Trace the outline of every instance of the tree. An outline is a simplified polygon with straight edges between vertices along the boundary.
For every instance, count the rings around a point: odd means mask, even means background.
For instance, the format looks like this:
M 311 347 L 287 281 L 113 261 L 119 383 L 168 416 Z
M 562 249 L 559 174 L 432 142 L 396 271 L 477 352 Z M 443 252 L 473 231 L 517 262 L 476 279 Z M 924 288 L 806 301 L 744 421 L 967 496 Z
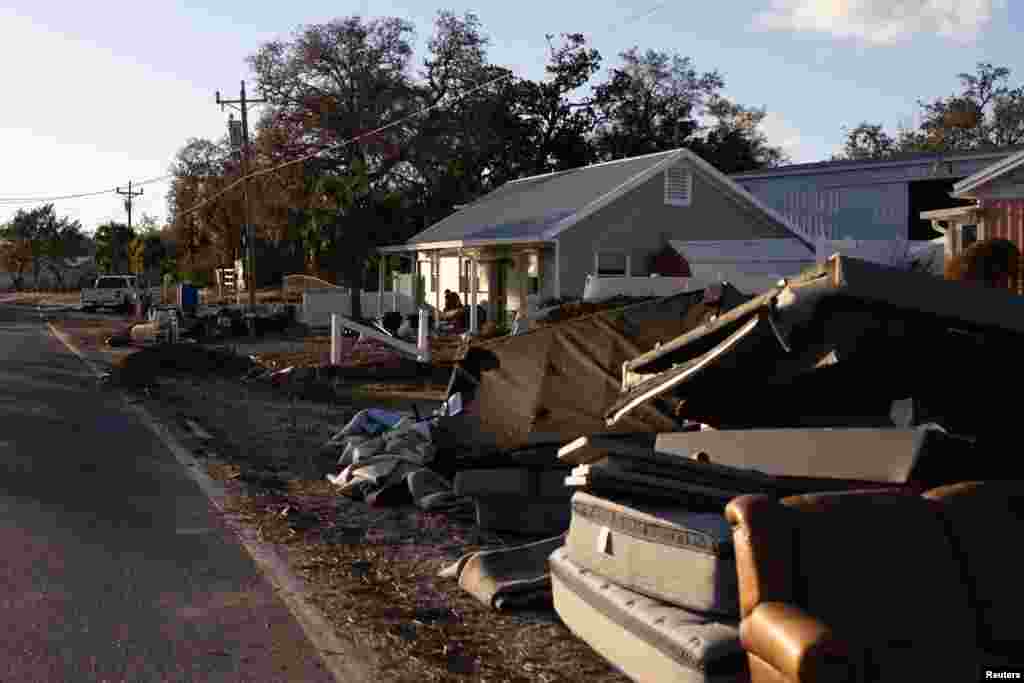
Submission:
M 707 113 L 713 124 L 703 127 L 701 136 L 696 136 L 687 146 L 723 173 L 730 174 L 778 166 L 788 161 L 788 157 L 781 148 L 771 146 L 760 125 L 768 113 L 764 108 L 745 107 L 715 94 L 707 104 Z
M 138 274 L 148 274 L 158 270 L 168 254 L 163 240 L 159 232 L 155 230 L 137 236 L 129 242 L 128 251 L 131 272 Z
M 848 133 L 843 151 L 838 158 L 888 158 L 900 153 L 984 150 L 1024 144 L 1024 86 L 1010 87 L 1010 69 L 982 62 L 977 64 L 975 74 L 963 73 L 958 75 L 961 92 L 929 101 L 917 100 L 922 122 L 915 128 L 900 128 L 894 137 L 885 132 L 881 124 L 862 123 Z
M 31 249 L 31 240 L 23 237 L 20 231 L 20 226 L 12 221 L 0 227 L 0 265 L 11 274 L 13 284 L 16 290 L 24 289 L 24 273 L 32 267 L 33 255 Z
M 574 168 L 592 163 L 597 158 L 589 137 L 595 123 L 593 108 L 588 99 L 572 97 L 600 69 L 601 55 L 596 49 L 588 48 L 583 34 L 574 33 L 561 35 L 562 44 L 556 47 L 553 34 L 547 36 L 550 47 L 550 62 L 545 68 L 549 79 L 539 82 L 523 80 L 516 81 L 514 110 L 521 120 L 524 131 L 520 138 L 520 151 L 525 161 L 523 170 L 530 174 L 540 174 Z
M 620 54 L 624 65 L 611 71 L 609 79 L 595 87 L 593 100 L 598 122 L 594 143 L 602 160 L 624 158 L 684 147 L 692 150 L 724 173 L 733 173 L 778 165 L 786 159 L 782 150 L 771 146 L 760 127 L 766 115 L 766 110 L 741 105 L 723 97 L 724 79 L 717 70 L 699 73 L 689 57 L 652 50 L 642 53 L 635 47 Z
M 13 275 L 15 286 L 20 289 L 24 286 L 24 273 L 31 270 L 36 288 L 40 283 L 40 273 L 44 268 L 50 272 L 58 286 L 62 288 L 68 259 L 87 253 L 87 240 L 83 234 L 80 223 L 67 217 L 58 217 L 52 203 L 29 210 L 19 210 L 14 217 L 0 232 L 0 236 L 5 242 L 2 256 L 6 267 Z
M 690 58 L 652 50 L 642 53 L 635 47 L 619 54 L 624 64 L 611 71 L 609 81 L 596 86 L 594 101 L 600 115 L 597 142 L 602 158 L 610 159 L 630 157 L 684 146 L 699 129 L 697 118 L 703 113 L 707 101 L 725 85 L 721 75 L 716 71 L 699 74 L 693 66 Z
M 267 42 L 249 61 L 256 74 L 260 89 L 272 108 L 261 121 L 261 128 L 276 128 L 274 155 L 287 158 L 317 152 L 317 158 L 304 165 L 303 181 L 292 186 L 292 231 L 301 230 L 308 243 L 330 251 L 329 261 L 339 281 L 351 289 L 353 314 L 358 316 L 364 264 L 378 240 L 386 234 L 374 220 L 381 213 L 378 205 L 406 181 L 401 144 L 412 132 L 412 126 L 398 125 L 355 144 L 336 144 L 403 119 L 415 109 L 416 93 L 409 72 L 412 24 L 396 18 L 365 21 L 355 16 L 303 28 L 288 41 Z
M 872 159 L 882 159 L 890 157 L 898 150 L 898 141 L 887 133 L 881 124 L 874 124 L 863 122 L 854 128 L 846 130 L 846 139 L 842 152 L 836 159 L 849 159 L 853 160 Z
M 191 137 L 176 155 L 170 171 L 174 177 L 168 196 L 168 212 L 171 229 L 175 237 L 179 265 L 195 274 L 207 273 L 217 267 L 233 262 L 238 253 L 244 216 L 241 185 L 224 192 L 240 176 L 240 161 L 225 140 L 215 141 Z
M 129 255 L 128 248 L 135 235 L 134 231 L 124 224 L 112 221 L 102 225 L 97 228 L 94 238 L 96 245 L 96 261 L 99 271 L 103 273 L 122 273 L 127 271 L 129 267 Z
M 43 264 L 50 272 L 59 288 L 63 289 L 65 285 L 65 274 L 71 265 L 70 261 L 89 254 L 89 239 L 83 232 L 81 222 L 64 217 L 53 220 L 47 220 L 43 225 L 43 231 L 40 237 L 42 243 L 41 248 L 41 256 Z
M 531 156 L 528 127 L 516 112 L 516 84 L 508 70 L 489 64 L 487 57 L 488 37 L 484 35 L 477 16 L 469 12 L 461 17 L 442 11 L 437 14 L 424 65 L 419 95 L 421 108 L 444 104 L 419 117 L 403 158 L 408 161 L 412 172 L 403 177 L 401 200 L 391 197 L 402 204 L 403 219 L 395 227 L 395 237 L 402 241 L 427 225 L 446 217 L 456 205 L 470 202 L 518 175 Z

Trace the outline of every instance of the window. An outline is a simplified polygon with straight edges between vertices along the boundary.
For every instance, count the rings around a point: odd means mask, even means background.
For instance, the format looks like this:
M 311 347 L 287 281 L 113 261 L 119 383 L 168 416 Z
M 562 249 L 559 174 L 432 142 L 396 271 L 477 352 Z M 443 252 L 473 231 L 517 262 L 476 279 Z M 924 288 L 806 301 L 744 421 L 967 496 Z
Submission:
M 540 278 L 537 276 L 527 276 L 527 294 L 530 295 L 539 294 L 540 290 Z
M 461 292 L 471 292 L 471 283 L 470 278 L 472 262 L 468 260 L 463 260 L 462 265 L 462 271 L 460 275 L 460 282 L 459 287 Z
M 684 207 L 690 206 L 692 198 L 692 174 L 686 167 L 677 165 L 665 170 L 665 204 L 669 206 Z
M 627 257 L 625 253 L 619 252 L 599 252 L 597 255 L 597 273 L 599 277 L 604 277 L 625 276 L 627 272 Z

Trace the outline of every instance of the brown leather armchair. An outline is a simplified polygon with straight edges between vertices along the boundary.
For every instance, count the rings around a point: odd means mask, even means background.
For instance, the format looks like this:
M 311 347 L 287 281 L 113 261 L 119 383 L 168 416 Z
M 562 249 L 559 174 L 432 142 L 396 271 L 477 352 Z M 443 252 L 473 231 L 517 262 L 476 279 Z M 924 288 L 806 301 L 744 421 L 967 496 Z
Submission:
M 753 683 L 877 681 L 973 681 L 977 674 L 977 627 L 970 592 L 963 578 L 963 568 L 942 516 L 944 501 L 893 490 L 873 490 L 795 496 L 778 502 L 766 496 L 742 496 L 730 502 L 725 513 L 734 527 L 734 543 L 740 591 L 741 641 L 748 655 Z

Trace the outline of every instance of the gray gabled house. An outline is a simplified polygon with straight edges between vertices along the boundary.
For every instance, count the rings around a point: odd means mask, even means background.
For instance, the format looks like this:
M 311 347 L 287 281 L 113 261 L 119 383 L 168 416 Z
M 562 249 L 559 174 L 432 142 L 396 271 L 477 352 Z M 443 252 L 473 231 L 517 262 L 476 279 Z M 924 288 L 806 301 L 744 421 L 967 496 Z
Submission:
M 507 321 L 532 300 L 582 296 L 587 274 L 606 276 L 649 276 L 653 257 L 664 252 L 672 240 L 720 240 L 791 239 L 802 245 L 813 260 L 814 247 L 810 239 L 724 174 L 688 150 L 678 149 L 511 181 L 428 228 L 404 244 L 380 248 L 382 254 L 405 254 L 413 263 L 414 298 L 438 308 L 443 306 L 442 292 L 448 288 L 459 293 L 463 303 L 486 302 L 489 320 Z M 381 269 L 381 292 L 390 289 L 384 281 L 392 276 Z

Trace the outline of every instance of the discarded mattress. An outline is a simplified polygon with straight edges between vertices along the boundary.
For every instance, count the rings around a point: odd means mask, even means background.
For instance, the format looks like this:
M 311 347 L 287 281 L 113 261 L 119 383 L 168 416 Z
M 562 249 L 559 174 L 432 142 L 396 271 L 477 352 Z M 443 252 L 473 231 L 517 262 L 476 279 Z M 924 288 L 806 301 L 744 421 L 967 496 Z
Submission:
M 892 400 L 921 394 L 948 408 L 947 416 L 964 424 L 997 425 L 1006 415 L 1005 411 L 997 417 L 980 410 L 964 415 L 965 403 L 986 395 L 985 384 L 1000 375 L 998 362 L 978 372 L 993 357 L 992 348 L 1012 353 L 1024 334 L 1024 299 L 1008 292 L 941 280 L 924 274 L 905 272 L 837 255 L 819 268 L 730 310 L 715 319 L 623 364 L 620 395 L 605 412 L 607 426 L 615 426 L 637 409 L 657 399 L 667 400 L 677 416 L 725 428 L 879 425 L 890 424 L 888 413 Z M 970 358 L 972 363 L 950 364 L 951 358 Z M 863 391 L 866 377 L 872 382 L 871 391 Z M 985 402 L 986 410 L 998 403 L 994 398 Z
M 664 603 L 623 588 L 573 562 L 566 548 L 553 552 L 549 560 L 554 606 L 565 625 L 598 653 L 634 680 L 683 683 L 734 682 L 749 680 L 746 655 L 741 646 L 737 620 L 713 617 Z
M 564 442 L 586 433 L 605 430 L 603 412 L 619 395 L 622 363 L 750 299 L 726 284 L 589 315 L 538 328 L 520 335 L 475 342 L 454 371 L 450 391 L 463 391 L 462 404 L 476 403 L 477 431 L 492 438 L 495 450 L 507 450 L 528 445 L 537 434 Z M 619 422 L 615 431 L 652 432 L 678 429 L 678 420 L 653 403 L 633 411 L 629 418 Z
M 515 547 L 476 552 L 465 555 L 452 565 L 441 572 L 441 576 L 457 578 L 461 588 L 489 607 L 499 609 L 520 605 L 524 602 L 550 597 L 551 582 L 548 566 L 548 558 L 554 550 L 562 546 L 565 540 L 564 534 L 548 539 Z
M 702 612 L 709 612 L 739 619 L 737 576 L 732 543 L 732 529 L 723 514 L 692 512 L 672 503 L 653 505 L 632 501 L 626 504 L 578 492 L 572 497 L 572 520 L 565 547 L 574 563 L 623 587 L 674 605 Z

